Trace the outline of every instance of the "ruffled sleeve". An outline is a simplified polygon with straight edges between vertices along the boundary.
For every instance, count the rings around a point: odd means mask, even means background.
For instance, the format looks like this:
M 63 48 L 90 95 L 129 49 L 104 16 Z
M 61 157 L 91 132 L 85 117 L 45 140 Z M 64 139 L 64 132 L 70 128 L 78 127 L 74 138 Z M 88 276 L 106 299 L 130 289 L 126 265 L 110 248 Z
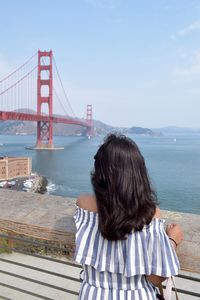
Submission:
M 134 231 L 129 234 L 126 240 L 114 241 L 109 241 L 103 238 L 98 229 L 98 214 L 77 207 L 76 212 L 74 217 L 77 230 L 76 235 L 76 245 L 75 260 L 80 263 L 92 266 L 98 271 L 108 271 L 114 273 L 119 273 L 128 277 L 145 274 L 147 275 L 154 274 L 159 276 L 168 277 L 178 274 L 178 271 L 180 267 L 177 256 L 164 229 L 164 220 L 154 219 L 149 225 L 144 227 L 143 230 L 135 232 Z
M 147 244 L 147 250 L 145 251 L 149 259 L 150 273 L 156 275 L 165 277 L 169 277 L 175 275 L 177 275 L 180 268 L 179 260 L 173 247 L 170 242 L 169 237 L 168 237 L 164 228 L 164 220 L 155 219 L 145 230 L 147 235 L 149 235 L 149 240 Z

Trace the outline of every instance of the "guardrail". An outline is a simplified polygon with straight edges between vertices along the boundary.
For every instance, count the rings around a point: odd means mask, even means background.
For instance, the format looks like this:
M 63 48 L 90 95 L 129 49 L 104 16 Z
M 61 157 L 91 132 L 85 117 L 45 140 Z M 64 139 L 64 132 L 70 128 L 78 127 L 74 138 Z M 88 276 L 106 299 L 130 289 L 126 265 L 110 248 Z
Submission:
M 0 236 L 0 292 L 0 299 L 27 300 L 39 299 L 52 300 L 70 300 L 77 299 L 80 286 L 80 282 L 79 275 L 81 270 L 81 266 L 72 261 L 66 260 L 67 249 L 64 245 L 60 246 L 51 245 L 50 242 L 34 240 L 20 236 L 12 236 L 2 233 Z M 200 284 L 200 278 L 191 275 L 180 274 L 178 277 L 178 292 L 186 299 L 195 299 L 200 298 L 200 292 L 198 288 Z M 183 279 L 184 283 L 184 289 L 182 288 L 180 283 Z M 190 283 L 192 284 L 190 289 Z

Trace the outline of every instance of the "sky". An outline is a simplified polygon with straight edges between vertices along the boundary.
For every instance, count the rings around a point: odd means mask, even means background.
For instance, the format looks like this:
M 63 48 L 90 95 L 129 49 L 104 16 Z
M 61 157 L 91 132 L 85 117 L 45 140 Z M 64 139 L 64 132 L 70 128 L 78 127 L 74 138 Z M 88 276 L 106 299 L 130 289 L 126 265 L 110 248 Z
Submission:
M 38 50 L 52 50 L 70 102 L 73 109 L 78 117 L 85 117 L 86 105 L 91 103 L 93 107 L 93 118 L 110 125 L 125 127 L 137 126 L 153 128 L 157 128 L 171 125 L 175 126 L 200 128 L 200 0 L 56 0 L 28 0 L 0 0 L 0 78 L 6 75 L 17 67 Z

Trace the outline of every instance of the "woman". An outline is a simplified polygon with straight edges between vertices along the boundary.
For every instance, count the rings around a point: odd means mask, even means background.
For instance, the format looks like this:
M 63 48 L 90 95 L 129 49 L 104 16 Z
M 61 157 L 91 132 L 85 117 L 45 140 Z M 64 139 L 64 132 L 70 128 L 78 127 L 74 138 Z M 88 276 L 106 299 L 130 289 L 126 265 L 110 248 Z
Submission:
M 164 221 L 160 219 L 160 210 L 156 206 L 157 202 L 156 197 L 150 186 L 144 159 L 135 143 L 129 138 L 112 134 L 108 136 L 104 143 L 99 149 L 95 156 L 94 171 L 91 178 L 95 196 L 90 195 L 80 196 L 77 200 L 77 207 L 75 221 L 77 229 L 76 240 L 76 250 L 75 257 L 76 261 L 82 264 L 84 272 L 83 280 L 79 296 L 79 300 L 156 300 L 156 286 L 166 278 L 178 274 L 179 264 L 175 251 L 176 245 L 180 243 L 183 237 L 180 227 L 174 224 L 168 226 L 166 235 L 163 225 Z

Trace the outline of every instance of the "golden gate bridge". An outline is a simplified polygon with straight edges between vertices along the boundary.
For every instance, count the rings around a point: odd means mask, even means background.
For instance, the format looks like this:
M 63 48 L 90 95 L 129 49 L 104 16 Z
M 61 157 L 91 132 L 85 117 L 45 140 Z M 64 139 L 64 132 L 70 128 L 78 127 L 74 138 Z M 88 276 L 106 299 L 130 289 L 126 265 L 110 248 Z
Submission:
M 37 122 L 37 140 L 34 149 L 45 149 L 50 150 L 54 149 L 53 138 L 53 123 L 72 124 L 82 126 L 86 128 L 86 133 L 89 137 L 93 135 L 92 106 L 91 104 L 87 104 L 86 119 L 77 118 L 73 110 L 69 101 L 60 76 L 52 50 L 50 51 L 40 51 L 40 50 L 14 71 L 5 77 L 0 82 L 0 121 L 16 120 L 25 121 L 33 121 Z M 53 67 L 55 67 L 58 82 L 59 82 L 63 94 L 62 98 L 65 102 L 64 105 L 57 90 L 55 89 L 53 75 Z M 64 115 L 59 115 L 54 113 L 54 108 L 55 106 L 59 107 L 59 111 L 61 110 Z M 67 106 L 71 113 L 66 110 Z

